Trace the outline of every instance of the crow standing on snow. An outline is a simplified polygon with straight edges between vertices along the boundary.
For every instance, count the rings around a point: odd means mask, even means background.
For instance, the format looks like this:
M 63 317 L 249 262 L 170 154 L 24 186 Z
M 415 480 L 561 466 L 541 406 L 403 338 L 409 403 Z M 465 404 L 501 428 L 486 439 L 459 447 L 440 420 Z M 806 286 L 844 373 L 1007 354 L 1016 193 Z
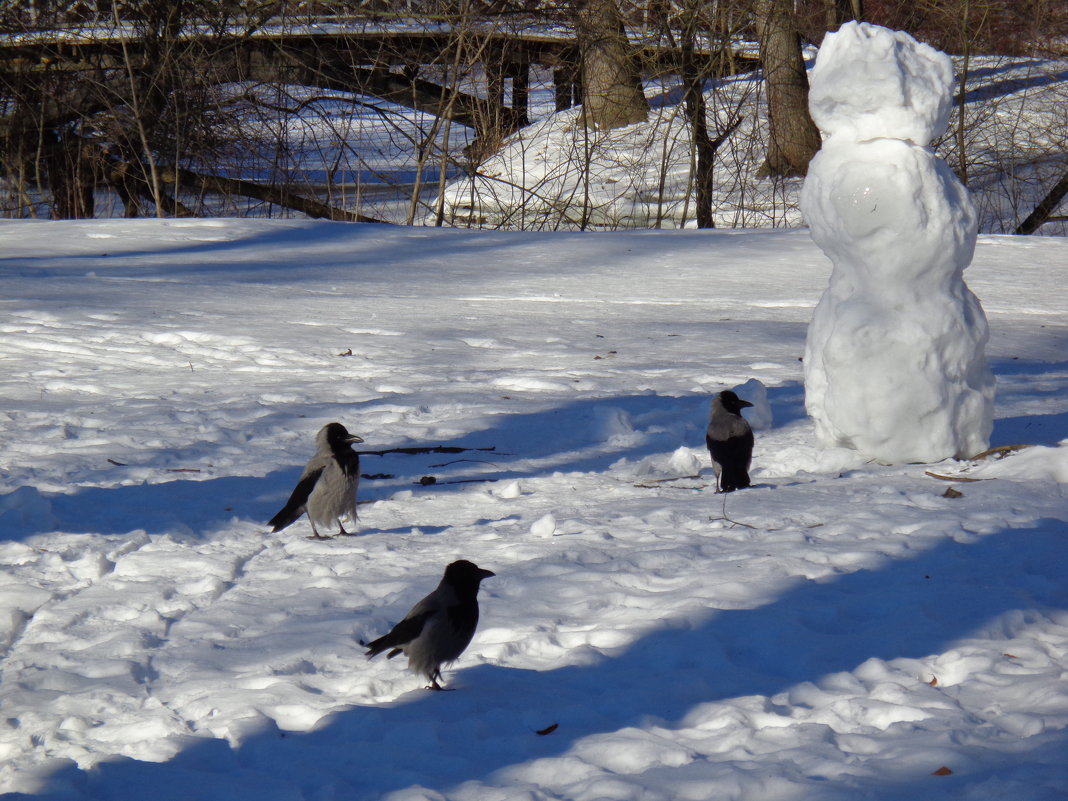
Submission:
M 359 456 L 350 448 L 351 444 L 363 442 L 361 437 L 350 434 L 342 424 L 334 422 L 323 427 L 316 436 L 317 452 L 307 464 L 287 503 L 269 522 L 274 533 L 288 527 L 307 511 L 314 538 L 325 539 L 318 531 L 317 525 L 328 526 L 338 525 L 340 535 L 349 535 L 340 521 L 347 514 L 354 522 L 357 518 L 356 494 L 359 477 Z
M 408 668 L 427 677 L 430 682 L 428 689 L 440 690 L 441 666 L 457 659 L 466 648 L 473 637 L 479 617 L 477 594 L 481 580 L 496 575 L 466 560 L 459 560 L 448 565 L 441 581 L 435 590 L 418 602 L 389 633 L 369 643 L 364 643 L 368 649 L 366 654 L 369 659 L 388 649 L 387 658 L 391 658 L 402 652 L 408 656 Z
M 749 470 L 754 442 L 754 438 L 750 425 L 740 414 L 742 408 L 753 406 L 750 402 L 740 399 L 733 391 L 725 390 L 713 397 L 711 404 L 711 417 L 706 433 L 706 442 L 711 458 L 717 481 L 717 492 L 729 492 L 750 486 Z

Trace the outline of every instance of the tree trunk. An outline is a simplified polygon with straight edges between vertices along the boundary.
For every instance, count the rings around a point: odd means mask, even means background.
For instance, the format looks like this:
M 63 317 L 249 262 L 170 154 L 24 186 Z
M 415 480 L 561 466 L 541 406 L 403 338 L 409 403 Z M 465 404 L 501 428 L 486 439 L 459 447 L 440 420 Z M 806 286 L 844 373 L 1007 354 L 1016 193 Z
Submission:
M 685 89 L 685 110 L 690 121 L 696 157 L 695 173 L 696 195 L 696 206 L 695 215 L 698 228 L 714 228 L 714 218 L 712 200 L 715 149 L 708 135 L 707 113 L 703 90 L 704 82 L 699 74 L 691 69 L 684 69 L 683 78 Z
M 244 180 L 198 173 L 193 171 L 175 167 L 165 167 L 160 170 L 160 181 L 169 184 L 182 184 L 225 195 L 232 194 L 260 200 L 298 211 L 314 219 L 327 219 L 337 221 L 379 223 L 383 221 L 343 209 L 331 206 L 314 199 L 301 196 L 289 191 L 285 187 L 277 188 Z
M 828 31 L 833 31 L 846 22 L 853 20 L 864 20 L 863 0 L 826 0 L 826 27 Z
M 580 97 L 581 93 L 578 70 L 574 64 L 568 63 L 553 69 L 553 76 L 555 103 L 555 111 L 561 111 L 572 108 L 581 101 Z
M 1066 172 L 1039 203 L 1029 216 L 1016 228 L 1015 233 L 1024 235 L 1031 234 L 1052 218 L 1053 213 L 1068 194 L 1068 172 Z
M 574 14 L 582 65 L 582 122 L 586 127 L 604 130 L 609 130 L 647 120 L 648 106 L 641 84 L 638 66 L 633 57 L 626 36 L 620 12 L 615 0 L 575 0 Z
M 808 112 L 808 82 L 790 0 L 755 0 L 754 13 L 766 83 L 769 124 L 769 139 L 766 160 L 760 171 L 763 175 L 782 176 L 801 176 L 806 174 L 808 163 L 821 146 L 821 137 Z

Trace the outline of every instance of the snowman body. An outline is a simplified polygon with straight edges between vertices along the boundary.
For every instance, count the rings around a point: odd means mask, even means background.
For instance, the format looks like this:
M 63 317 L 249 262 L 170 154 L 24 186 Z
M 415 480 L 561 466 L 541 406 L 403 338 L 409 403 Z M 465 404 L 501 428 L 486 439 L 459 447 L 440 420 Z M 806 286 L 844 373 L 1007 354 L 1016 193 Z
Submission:
M 850 23 L 825 38 L 811 75 L 810 110 L 825 139 L 821 150 L 811 162 L 800 202 L 814 240 L 833 262 L 832 276 L 810 322 L 804 359 L 806 403 L 822 445 L 851 447 L 882 463 L 927 462 L 971 456 L 987 448 L 993 420 L 994 379 L 986 363 L 987 322 L 980 303 L 964 282 L 963 272 L 972 259 L 977 233 L 976 215 L 967 190 L 927 145 L 947 127 L 953 81 L 950 58 L 902 33 L 862 23 Z

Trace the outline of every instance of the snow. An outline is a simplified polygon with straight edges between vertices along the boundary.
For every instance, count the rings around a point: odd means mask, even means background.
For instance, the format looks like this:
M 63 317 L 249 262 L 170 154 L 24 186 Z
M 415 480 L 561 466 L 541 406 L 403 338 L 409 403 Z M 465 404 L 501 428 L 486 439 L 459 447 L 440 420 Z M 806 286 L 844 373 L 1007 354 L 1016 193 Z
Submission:
M 772 428 L 773 424 L 774 413 L 768 398 L 767 388 L 759 379 L 753 378 L 740 385 L 733 388 L 734 393 L 753 405 L 742 409 L 742 414 L 755 432 Z
M 813 120 L 825 135 L 838 135 L 853 143 L 880 138 L 907 140 L 922 146 L 929 145 L 947 129 L 953 100 L 954 68 L 949 56 L 912 38 L 909 34 L 866 23 L 850 22 L 825 37 L 809 75 L 809 108 Z
M 989 357 L 1000 381 L 992 444 L 1033 446 L 975 462 L 881 467 L 848 450 L 817 448 L 800 389 L 805 330 L 830 268 L 806 230 L 527 234 L 254 220 L 0 222 L 0 672 L 0 791 L 43 799 L 791 799 L 1058 799 L 1068 793 L 1068 590 L 1065 586 L 1068 407 L 1065 240 L 980 236 L 969 278 L 990 314 Z M 431 693 L 398 660 L 367 662 L 357 641 L 387 630 L 462 556 L 497 573 L 480 590 L 482 620 L 471 646 L 444 676 L 455 692 Z M 286 499 L 322 425 L 335 419 L 366 439 L 365 449 L 444 445 L 496 450 L 363 458 L 359 537 L 314 542 L 304 520 L 273 536 L 264 523 Z M 757 432 L 752 489 L 716 497 L 702 437 L 711 393 L 755 379 L 765 387 L 773 426 Z
M 902 33 L 855 21 L 826 36 L 812 72 L 812 112 L 824 135 L 823 146 L 812 161 L 801 194 L 801 206 L 816 242 L 835 264 L 829 283 L 814 313 L 805 350 L 806 409 L 816 423 L 817 439 L 824 444 L 853 448 L 870 458 L 885 462 L 926 462 L 969 457 L 987 449 L 992 426 L 995 382 L 984 357 L 989 328 L 980 302 L 962 277 L 974 254 L 977 216 L 966 187 L 925 145 L 944 132 L 952 93 L 953 73 L 950 58 Z M 890 85 L 898 91 L 881 94 Z

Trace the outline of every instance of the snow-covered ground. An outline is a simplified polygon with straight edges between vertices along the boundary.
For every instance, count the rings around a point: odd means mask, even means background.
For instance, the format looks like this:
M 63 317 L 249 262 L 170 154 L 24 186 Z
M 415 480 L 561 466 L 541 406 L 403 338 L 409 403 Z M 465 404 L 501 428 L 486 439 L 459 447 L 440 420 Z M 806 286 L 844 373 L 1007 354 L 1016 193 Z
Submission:
M 805 329 L 831 267 L 804 230 L 532 234 L 253 220 L 0 222 L 0 791 L 50 799 L 544 799 L 1052 801 L 1068 796 L 1068 444 L 1068 240 L 982 236 L 967 278 L 990 318 L 989 358 L 999 381 L 993 445 L 1032 445 L 1001 459 L 887 467 L 815 448 L 801 384 Z M 456 692 L 432 693 L 399 660 L 367 662 L 357 641 L 382 633 L 436 584 L 446 563 L 461 556 L 497 573 L 482 586 L 480 630 L 445 678 Z M 446 444 L 494 451 L 364 458 L 363 480 L 360 537 L 314 542 L 304 521 L 270 536 L 264 522 L 284 503 L 322 425 L 335 419 L 364 437 L 366 450 Z M 715 496 L 702 438 L 710 393 L 756 378 L 767 386 L 774 424 L 757 432 L 753 489 Z

